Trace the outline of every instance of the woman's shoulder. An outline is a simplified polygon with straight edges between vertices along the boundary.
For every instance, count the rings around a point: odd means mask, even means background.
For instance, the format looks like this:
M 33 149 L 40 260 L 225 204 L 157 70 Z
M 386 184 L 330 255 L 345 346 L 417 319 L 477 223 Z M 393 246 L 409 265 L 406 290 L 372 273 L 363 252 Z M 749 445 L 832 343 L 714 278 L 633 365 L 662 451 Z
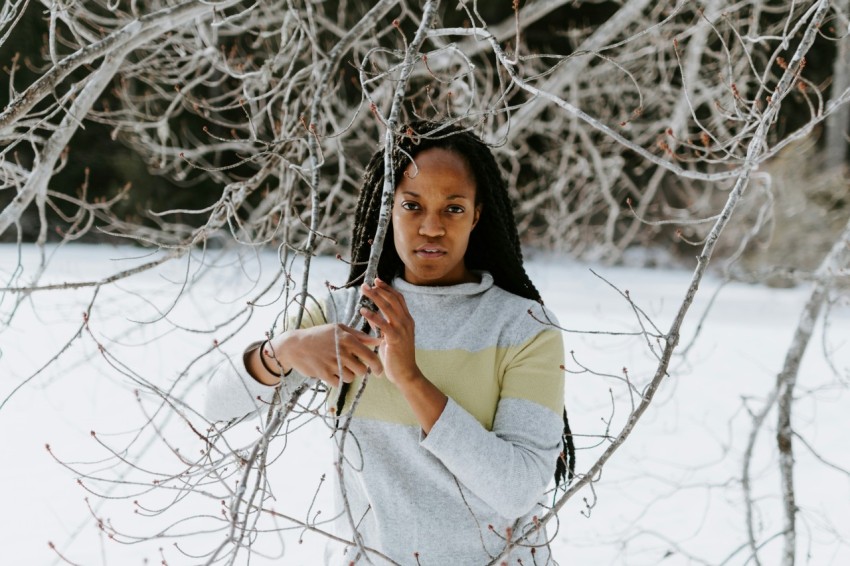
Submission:
M 513 337 L 513 341 L 523 342 L 546 330 L 556 330 L 559 323 L 555 314 L 540 302 L 514 294 L 494 284 L 485 294 L 483 306 L 491 323 L 502 327 L 504 334 Z
M 520 296 L 504 289 L 497 284 L 493 284 L 486 294 L 488 301 L 498 304 L 503 305 L 505 311 L 516 314 L 522 312 L 530 312 L 535 316 L 539 316 L 548 321 L 557 322 L 554 313 L 540 301 Z
M 354 310 L 353 306 L 357 296 L 356 290 L 352 288 L 331 288 L 323 294 L 316 293 L 308 295 L 303 303 L 303 312 L 299 316 L 302 306 L 300 299 L 296 298 L 290 300 L 286 308 L 279 316 L 278 329 L 282 331 L 293 328 L 296 322 L 300 319 L 300 328 L 307 328 L 327 323 L 347 322 Z

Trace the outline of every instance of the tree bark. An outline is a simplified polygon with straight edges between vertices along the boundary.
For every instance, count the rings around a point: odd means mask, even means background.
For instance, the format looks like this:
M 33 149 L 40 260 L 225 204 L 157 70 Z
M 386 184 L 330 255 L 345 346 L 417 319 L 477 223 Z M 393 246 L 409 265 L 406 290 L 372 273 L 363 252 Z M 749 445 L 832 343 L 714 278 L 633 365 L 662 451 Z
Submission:
M 835 243 L 817 270 L 817 281 L 802 312 L 790 346 L 787 352 L 783 368 L 777 378 L 778 402 L 777 445 L 778 443 L 784 515 L 784 544 L 782 562 L 783 566 L 793 566 L 795 562 L 796 542 L 796 508 L 794 481 L 793 430 L 791 422 L 794 399 L 794 391 L 797 381 L 801 361 L 808 345 L 833 279 L 834 274 L 845 266 L 850 252 L 850 222 L 848 222 L 841 236 Z
M 836 46 L 837 51 L 833 66 L 833 75 L 831 89 L 831 99 L 835 100 L 850 87 L 850 0 L 836 0 L 836 11 L 842 13 L 843 17 L 837 19 L 837 33 L 840 37 Z M 850 136 L 850 105 L 843 104 L 826 119 L 826 168 L 841 167 L 845 162 Z

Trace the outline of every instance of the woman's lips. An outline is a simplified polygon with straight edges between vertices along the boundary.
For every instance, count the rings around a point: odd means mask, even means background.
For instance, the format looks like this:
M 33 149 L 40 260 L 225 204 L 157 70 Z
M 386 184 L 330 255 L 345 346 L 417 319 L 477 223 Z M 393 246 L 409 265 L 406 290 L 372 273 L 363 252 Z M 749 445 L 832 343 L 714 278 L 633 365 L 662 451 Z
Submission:
M 437 247 L 429 247 L 420 247 L 415 250 L 415 254 L 419 257 L 427 259 L 434 259 L 439 258 L 443 256 L 447 253 L 444 249 Z

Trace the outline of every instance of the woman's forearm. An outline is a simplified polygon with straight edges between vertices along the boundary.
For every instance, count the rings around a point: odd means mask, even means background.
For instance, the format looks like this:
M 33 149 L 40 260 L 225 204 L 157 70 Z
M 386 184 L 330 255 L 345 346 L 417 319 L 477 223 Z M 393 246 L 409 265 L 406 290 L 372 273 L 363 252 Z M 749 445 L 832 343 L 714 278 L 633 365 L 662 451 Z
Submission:
M 341 379 L 346 382 L 352 382 L 356 376 L 365 374 L 368 369 L 376 373 L 383 373 L 383 368 L 377 355 L 372 349 L 380 343 L 379 339 L 341 324 L 324 324 L 313 327 L 289 330 L 269 341 L 264 341 L 260 347 L 249 349 L 243 356 L 244 365 L 249 374 L 258 382 L 270 386 L 278 386 L 281 377 L 293 370 L 305 377 L 320 379 L 332 387 L 338 387 Z
M 441 415 L 448 401 L 448 397 L 421 373 L 417 373 L 409 379 L 398 379 L 395 383 L 398 388 L 411 408 L 423 432 L 427 435 Z

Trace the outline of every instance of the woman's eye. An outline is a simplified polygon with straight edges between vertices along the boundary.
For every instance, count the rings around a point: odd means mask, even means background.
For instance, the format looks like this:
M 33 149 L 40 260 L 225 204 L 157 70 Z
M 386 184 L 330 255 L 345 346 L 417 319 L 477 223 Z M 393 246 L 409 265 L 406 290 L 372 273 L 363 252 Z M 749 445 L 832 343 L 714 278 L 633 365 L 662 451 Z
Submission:
M 464 207 L 454 205 L 447 208 L 448 212 L 456 214 L 459 214 L 464 212 Z
M 420 208 L 419 207 L 418 203 L 414 202 L 406 201 L 401 202 L 401 207 L 406 210 L 417 210 Z

